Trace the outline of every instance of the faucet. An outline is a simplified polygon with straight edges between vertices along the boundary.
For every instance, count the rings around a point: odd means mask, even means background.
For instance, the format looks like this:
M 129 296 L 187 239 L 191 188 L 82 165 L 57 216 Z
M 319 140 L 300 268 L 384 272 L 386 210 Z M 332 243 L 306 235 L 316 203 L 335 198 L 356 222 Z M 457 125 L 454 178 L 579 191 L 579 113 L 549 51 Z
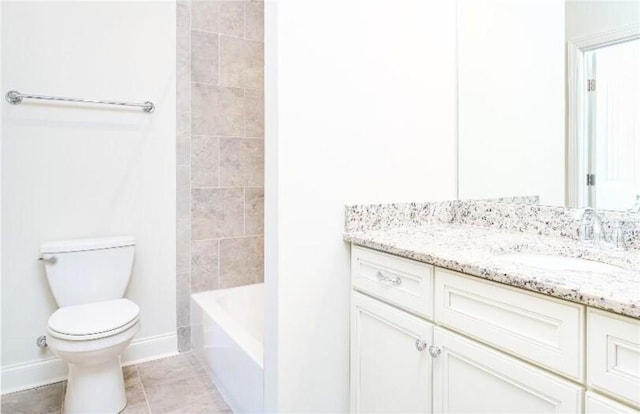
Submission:
M 625 250 L 626 246 L 624 238 L 624 234 L 621 220 L 616 220 L 610 237 L 605 236 L 602 217 L 592 208 L 585 208 L 578 211 L 579 217 L 581 220 L 578 233 L 579 233 L 579 242 L 591 244 L 597 248 L 613 248 L 621 250 Z
M 639 194 L 637 195 L 636 196 L 636 200 L 634 206 L 629 209 L 628 212 L 633 213 L 640 213 L 640 194 Z
M 584 208 L 578 212 L 581 220 L 579 228 L 579 241 L 585 243 L 590 243 L 597 247 L 603 239 L 603 232 L 602 219 L 593 208 Z

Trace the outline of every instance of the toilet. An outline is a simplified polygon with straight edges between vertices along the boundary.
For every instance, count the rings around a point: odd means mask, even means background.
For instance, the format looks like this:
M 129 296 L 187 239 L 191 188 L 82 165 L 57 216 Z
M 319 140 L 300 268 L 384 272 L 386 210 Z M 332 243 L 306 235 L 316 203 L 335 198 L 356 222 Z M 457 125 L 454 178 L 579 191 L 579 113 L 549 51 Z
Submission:
M 59 308 L 48 320 L 47 344 L 56 355 L 68 364 L 69 373 L 64 402 L 64 412 L 68 414 L 79 413 L 117 413 L 123 410 L 127 404 L 120 356 L 140 329 L 139 308 L 133 301 L 123 298 L 131 275 L 135 246 L 135 238 L 126 236 L 49 242 L 41 245 L 41 260 L 44 264 L 49 285 Z

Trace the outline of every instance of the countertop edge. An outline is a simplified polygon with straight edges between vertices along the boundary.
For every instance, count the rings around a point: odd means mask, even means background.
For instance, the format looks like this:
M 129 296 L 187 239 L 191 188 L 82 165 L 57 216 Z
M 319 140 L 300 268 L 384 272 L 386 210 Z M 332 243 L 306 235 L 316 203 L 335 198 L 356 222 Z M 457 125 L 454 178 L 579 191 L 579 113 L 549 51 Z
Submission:
M 617 308 L 612 308 L 610 304 L 614 300 L 588 294 L 571 289 L 566 289 L 545 285 L 535 278 L 529 279 L 524 279 L 520 276 L 507 273 L 495 272 L 490 269 L 457 261 L 448 260 L 432 255 L 404 249 L 399 249 L 384 243 L 379 243 L 351 233 L 344 233 L 343 240 L 354 245 L 369 248 L 401 257 L 437 266 L 442 268 L 502 284 L 570 302 L 575 303 L 610 312 L 635 319 L 640 319 L 640 310 L 637 306 L 615 301 Z

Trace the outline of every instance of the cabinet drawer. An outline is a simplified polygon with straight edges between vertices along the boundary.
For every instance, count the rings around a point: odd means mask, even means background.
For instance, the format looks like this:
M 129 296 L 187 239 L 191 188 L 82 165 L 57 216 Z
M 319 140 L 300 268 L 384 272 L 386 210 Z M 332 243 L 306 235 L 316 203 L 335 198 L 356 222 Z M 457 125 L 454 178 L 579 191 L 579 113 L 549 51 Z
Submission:
M 505 351 L 579 381 L 583 381 L 584 375 L 583 359 L 584 351 L 584 306 L 569 303 L 472 277 L 437 268 L 435 280 L 435 315 L 436 321 Z
M 636 405 L 640 405 L 640 320 L 624 317 L 593 309 L 589 309 L 587 315 L 587 381 L 588 385 L 614 395 Z
M 351 270 L 353 287 L 385 301 L 432 320 L 433 312 L 432 294 L 433 290 L 433 266 L 384 253 L 352 245 L 351 256 Z
M 640 414 L 640 411 L 634 409 L 591 391 L 585 393 L 585 414 Z

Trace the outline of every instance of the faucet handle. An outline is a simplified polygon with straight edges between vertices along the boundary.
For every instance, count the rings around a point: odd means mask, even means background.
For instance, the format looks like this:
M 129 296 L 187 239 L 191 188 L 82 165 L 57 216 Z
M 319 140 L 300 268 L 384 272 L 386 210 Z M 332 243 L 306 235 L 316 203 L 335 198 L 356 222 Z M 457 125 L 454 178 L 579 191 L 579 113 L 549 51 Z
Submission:
M 574 220 L 578 220 L 582 221 L 590 217 L 595 210 L 593 208 L 589 207 L 583 207 L 581 208 L 577 208 L 575 211 L 574 216 Z

